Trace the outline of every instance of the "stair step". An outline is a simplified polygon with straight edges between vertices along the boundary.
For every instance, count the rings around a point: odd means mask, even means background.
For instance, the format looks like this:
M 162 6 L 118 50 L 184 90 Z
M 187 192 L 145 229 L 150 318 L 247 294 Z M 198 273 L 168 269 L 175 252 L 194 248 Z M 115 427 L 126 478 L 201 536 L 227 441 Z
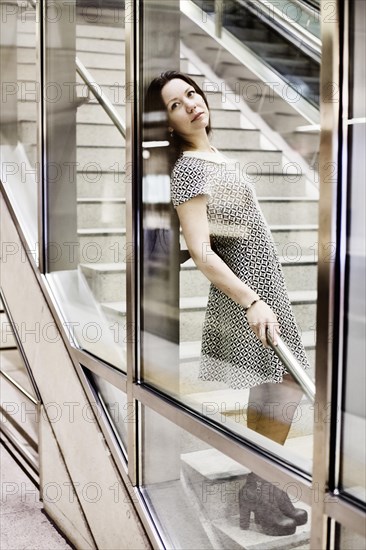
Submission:
M 130 261 L 133 253 L 132 247 L 126 241 L 126 231 L 122 228 L 90 228 L 78 230 L 79 246 L 79 263 L 115 263 Z
M 107 144 L 114 147 L 125 144 L 124 138 L 110 119 L 107 124 L 95 123 L 83 123 L 79 122 L 77 125 L 77 132 L 76 137 L 78 146 L 88 147 L 103 146 Z
M 318 249 L 318 226 L 309 224 L 303 225 L 283 225 L 277 224 L 270 226 L 271 232 L 279 254 L 281 256 L 287 257 L 294 254 L 296 249 L 296 254 L 300 257 L 315 255 Z
M 292 224 L 296 223 L 301 224 L 316 224 L 318 221 L 318 200 L 313 198 L 301 197 L 294 198 L 292 197 L 266 197 L 264 198 L 259 198 L 259 203 L 265 218 L 270 225 L 279 223 L 286 224 Z
M 84 172 L 77 172 L 77 196 L 81 199 L 85 197 L 99 197 L 104 195 L 120 199 L 126 197 L 126 183 L 131 174 L 130 169 L 128 173 L 123 171 L 119 172 L 109 171 L 110 172 L 95 171 L 96 167 L 90 165 L 95 170 L 87 170 Z
M 271 173 L 264 173 L 254 166 L 248 166 L 248 170 L 244 174 L 248 179 L 248 180 L 254 184 L 256 191 L 258 197 L 276 196 L 280 197 L 285 196 L 291 196 L 294 198 L 298 196 L 304 196 L 311 184 L 303 174 L 292 174 L 287 172 L 270 174 Z M 251 168 L 251 173 L 249 170 Z
M 109 87 L 115 85 L 123 86 L 125 83 L 125 70 L 121 68 L 122 69 L 110 69 L 98 68 L 94 68 L 90 71 L 94 82 L 100 86 L 104 86 Z M 77 82 L 82 82 L 81 77 L 77 74 Z
M 36 67 L 35 63 L 22 63 L 18 62 L 17 66 L 18 76 L 18 82 L 36 82 L 38 81 Z M 30 92 L 28 86 L 28 93 L 31 93 L 35 94 L 34 89 Z
M 86 264 L 80 264 L 81 271 L 84 275 L 93 294 L 98 301 L 99 302 L 111 302 L 114 300 L 126 300 L 126 264 L 122 262 L 116 262 L 114 263 Z
M 207 297 L 190 297 L 180 299 L 180 341 L 187 341 L 197 340 L 202 333 L 202 328 L 204 320 L 207 303 Z M 301 332 L 310 331 L 315 326 L 316 303 L 316 291 L 291 291 L 289 294 L 297 324 Z M 105 312 L 115 318 L 120 316 L 124 317 L 126 312 L 126 303 L 122 301 L 114 301 L 116 302 L 103 303 L 102 306 Z M 176 308 L 164 303 L 165 313 L 173 319 L 176 317 Z M 152 302 L 148 307 L 155 308 Z
M 207 297 L 188 297 L 180 299 L 180 337 L 181 341 L 193 341 L 201 336 L 207 303 Z M 308 331 L 314 328 L 316 312 L 316 292 L 312 291 L 293 291 L 289 293 L 294 314 L 300 331 Z
M 241 530 L 239 524 L 239 515 L 213 521 L 212 525 L 221 540 L 222 548 L 230 548 L 230 550 L 290 550 L 304 544 L 307 549 L 310 538 L 310 527 L 309 523 L 303 526 L 297 527 L 295 534 L 287 536 L 270 536 L 263 534 L 253 521 L 251 521 L 249 530 Z M 305 505 L 301 504 L 302 508 L 307 509 L 310 516 L 310 509 Z
M 200 358 L 201 344 L 201 340 L 197 340 L 195 341 L 189 341 L 181 342 L 179 348 L 180 360 L 185 363 L 189 362 L 196 361 Z M 301 337 L 303 343 L 305 348 L 309 350 L 315 349 L 315 336 L 314 331 L 308 331 L 306 332 L 302 332 Z
M 36 45 L 36 41 L 35 32 L 30 33 L 22 32 L 21 31 L 17 33 L 17 47 L 28 48 L 32 48 L 35 52 Z M 33 22 L 29 22 L 32 23 L 34 27 L 35 27 Z
M 290 133 L 290 131 L 287 140 L 288 142 L 293 149 L 299 153 L 304 157 L 307 155 L 317 154 L 319 152 L 320 138 L 320 133 L 317 129 L 312 132 L 307 132 L 297 131 Z
M 36 61 L 36 52 L 34 48 L 26 47 L 18 47 L 17 50 L 17 63 L 22 64 L 34 64 L 35 67 Z
M 89 23 L 87 24 L 76 24 L 76 36 L 79 38 L 84 38 L 104 40 L 117 40 L 121 42 L 125 42 L 125 36 L 124 21 L 121 21 L 120 26 L 106 25 L 96 24 L 94 25 Z
M 17 346 L 12 330 L 11 325 L 5 313 L 0 313 L 0 350 L 11 349 L 15 349 Z
M 125 53 L 125 43 L 123 39 L 117 40 L 113 38 L 111 39 L 107 38 L 87 37 L 76 37 L 76 52 L 84 52 L 107 53 L 111 53 L 120 54 L 121 58 Z
M 120 227 L 114 228 L 91 228 L 78 230 L 79 239 L 81 251 L 91 246 L 90 243 L 94 243 L 96 248 L 100 253 L 97 260 L 91 260 L 85 255 L 81 255 L 81 263 L 120 262 L 126 261 L 126 257 L 130 258 L 132 253 L 132 245 L 126 244 L 126 232 L 124 228 Z M 274 225 L 270 227 L 272 234 L 280 255 L 288 258 L 295 256 L 300 258 L 313 255 L 314 258 L 317 252 L 318 242 L 318 233 L 317 226 L 313 225 Z M 181 235 L 181 248 L 186 248 L 183 237 Z
M 308 256 L 316 257 L 318 249 L 318 226 L 314 224 L 271 224 L 269 227 L 279 255 L 288 258 L 302 258 Z M 183 234 L 181 232 L 180 237 L 180 245 L 181 249 L 187 249 Z
M 181 454 L 182 466 L 182 473 L 191 492 L 198 506 L 203 512 L 219 535 L 223 544 L 221 548 L 240 549 L 254 548 L 263 550 L 269 548 L 293 548 L 296 543 L 301 544 L 309 540 L 310 529 L 309 525 L 298 527 L 294 535 L 285 537 L 263 535 L 252 521 L 250 530 L 241 530 L 239 524 L 239 490 L 244 486 L 249 470 L 221 453 L 214 448 Z M 310 507 L 306 505 L 300 505 L 310 513 Z
M 120 262 L 116 263 L 90 264 L 82 264 L 82 269 L 86 277 L 96 299 L 101 302 L 117 301 L 125 299 L 125 272 L 126 268 L 125 263 Z M 317 283 L 317 264 L 314 256 L 300 256 L 297 247 L 293 247 L 293 257 L 280 258 L 286 281 L 287 287 L 290 291 L 295 291 L 299 289 L 306 290 L 315 290 Z M 180 278 L 180 296 L 184 298 L 192 296 L 207 296 L 209 291 L 210 283 L 206 277 L 197 269 L 192 259 L 181 265 Z M 290 247 L 286 251 L 291 252 Z
M 213 145 L 220 149 L 230 146 L 237 146 L 237 148 L 244 150 L 248 148 L 253 149 L 260 149 L 260 132 L 255 129 L 215 128 L 212 133 L 212 141 Z
M 98 102 L 91 101 L 84 104 L 78 108 L 77 113 L 77 124 L 88 124 L 88 123 L 97 125 L 102 124 L 110 124 L 111 119 Z M 125 119 L 125 105 L 118 105 L 117 108 L 119 114 L 123 121 Z
M 235 110 L 220 108 L 222 109 L 210 109 L 211 121 L 212 127 L 216 129 L 217 128 L 223 128 L 225 127 L 235 129 L 233 128 L 241 129 L 241 114 L 239 110 Z
M 281 258 L 282 267 L 286 282 L 287 287 L 289 291 L 304 290 L 315 290 L 317 283 L 317 264 L 314 256 L 300 256 L 297 246 L 293 246 L 293 257 Z M 208 294 L 210 283 L 203 273 L 199 271 L 191 259 L 181 265 L 180 278 L 180 297 L 201 296 L 207 296 Z M 290 247 L 288 247 L 288 253 L 291 252 Z
M 126 222 L 125 216 L 126 216 L 125 199 L 111 198 L 107 199 L 103 198 L 90 199 L 90 198 L 77 199 L 77 224 L 79 229 L 90 228 L 97 226 L 101 228 L 106 227 L 125 226 Z
M 198 473 L 207 480 L 220 482 L 247 475 L 250 471 L 250 470 L 214 448 L 210 448 L 208 449 L 181 454 L 181 460 L 187 465 Z
M 283 156 L 282 151 L 270 150 L 256 150 L 254 149 L 240 150 L 240 144 L 237 144 L 238 148 L 224 146 L 219 150 L 228 158 L 239 162 L 239 167 L 242 174 L 245 174 L 248 169 L 256 173 L 264 172 L 268 172 L 269 167 L 273 168 L 273 171 L 278 171 L 282 169 L 283 161 Z
M 23 360 L 19 352 L 18 348 L 14 348 L 0 351 L 1 359 L 0 357 L 1 363 L 1 370 L 7 373 L 18 372 L 23 369 L 24 371 L 24 365 Z
M 117 147 L 114 145 L 105 144 L 102 146 L 77 146 L 77 162 L 79 163 L 78 167 L 92 169 L 94 164 L 98 169 L 97 172 L 109 172 L 113 171 L 118 177 L 118 173 L 127 172 L 125 153 L 125 146 L 121 137 L 121 146 Z

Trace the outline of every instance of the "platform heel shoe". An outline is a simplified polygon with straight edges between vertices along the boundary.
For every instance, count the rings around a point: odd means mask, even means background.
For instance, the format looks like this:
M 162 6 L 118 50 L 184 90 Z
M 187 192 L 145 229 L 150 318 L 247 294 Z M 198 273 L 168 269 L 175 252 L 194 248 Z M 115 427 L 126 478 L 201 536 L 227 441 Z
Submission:
M 255 522 L 261 529 L 264 534 L 272 536 L 282 536 L 295 534 L 296 524 L 295 520 L 283 514 L 277 504 L 274 494 L 274 486 L 268 482 L 253 474 L 249 474 L 245 486 L 240 490 L 239 495 L 240 528 L 245 530 L 249 529 L 251 512 L 254 513 Z
M 300 508 L 296 508 L 291 501 L 287 493 L 283 491 L 277 487 L 275 487 L 274 495 L 278 506 L 282 513 L 295 521 L 297 526 L 305 525 L 308 520 L 308 515 L 306 510 Z

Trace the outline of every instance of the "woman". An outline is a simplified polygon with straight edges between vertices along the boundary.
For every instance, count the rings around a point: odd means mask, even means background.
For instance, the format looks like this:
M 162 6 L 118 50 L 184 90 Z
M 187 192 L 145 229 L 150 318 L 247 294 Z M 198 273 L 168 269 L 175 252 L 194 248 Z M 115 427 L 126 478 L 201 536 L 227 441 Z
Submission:
M 308 363 L 293 315 L 281 268 L 271 234 L 261 212 L 252 187 L 247 181 L 238 181 L 230 161 L 210 144 L 210 113 L 206 97 L 198 85 L 188 75 L 175 71 L 167 71 L 154 80 L 148 88 L 147 102 L 157 110 L 166 110 L 169 132 L 178 157 L 172 172 L 171 193 L 188 249 L 196 265 L 211 282 L 202 339 L 202 348 L 199 375 L 201 379 L 225 382 L 232 388 L 251 388 L 246 422 L 248 427 L 281 444 L 286 440 L 296 408 L 302 395 L 267 342 L 266 331 L 270 330 L 275 344 L 279 332 L 305 369 Z M 240 524 L 243 529 L 249 528 L 250 511 L 254 511 L 256 521 L 265 533 L 272 535 L 285 535 L 294 533 L 297 525 L 307 523 L 306 511 L 295 508 L 286 494 L 252 473 L 239 495 Z M 287 406 L 285 418 L 282 409 L 288 402 L 293 406 L 290 415 Z

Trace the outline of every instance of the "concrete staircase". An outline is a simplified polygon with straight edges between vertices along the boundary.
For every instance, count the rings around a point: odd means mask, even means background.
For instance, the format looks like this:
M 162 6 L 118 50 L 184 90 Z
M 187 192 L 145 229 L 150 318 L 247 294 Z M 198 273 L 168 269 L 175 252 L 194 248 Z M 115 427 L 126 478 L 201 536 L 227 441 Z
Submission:
M 202 516 L 201 523 L 205 526 L 204 518 L 210 526 L 209 535 L 213 544 L 219 542 L 218 548 L 227 548 L 231 550 L 259 550 L 292 549 L 306 544 L 309 540 L 310 527 L 309 523 L 296 529 L 295 535 L 287 536 L 268 536 L 261 532 L 260 528 L 251 520 L 250 530 L 241 530 L 239 524 L 239 489 L 244 486 L 249 470 L 221 453 L 214 449 L 205 449 L 194 452 L 182 454 L 182 475 L 185 482 L 186 491 L 190 498 L 198 503 L 200 512 Z M 301 503 L 296 505 L 310 511 L 308 506 Z

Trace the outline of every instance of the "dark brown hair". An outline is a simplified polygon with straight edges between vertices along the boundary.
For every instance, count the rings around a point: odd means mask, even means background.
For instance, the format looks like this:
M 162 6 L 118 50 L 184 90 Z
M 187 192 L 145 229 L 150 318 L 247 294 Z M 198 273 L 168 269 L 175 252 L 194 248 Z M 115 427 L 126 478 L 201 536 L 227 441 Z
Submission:
M 205 94 L 195 81 L 187 75 L 178 71 L 170 70 L 162 73 L 157 77 L 152 80 L 147 90 L 145 100 L 145 111 L 150 113 L 158 111 L 166 113 L 167 109 L 163 101 L 161 92 L 165 85 L 170 81 L 174 79 L 180 79 L 188 83 L 203 99 L 209 111 L 208 101 Z M 166 128 L 167 139 L 169 139 L 175 150 L 177 155 L 179 155 L 184 145 L 191 145 L 181 137 L 177 132 L 173 132 L 173 136 L 170 136 Z M 207 136 L 211 131 L 210 119 L 206 129 Z

